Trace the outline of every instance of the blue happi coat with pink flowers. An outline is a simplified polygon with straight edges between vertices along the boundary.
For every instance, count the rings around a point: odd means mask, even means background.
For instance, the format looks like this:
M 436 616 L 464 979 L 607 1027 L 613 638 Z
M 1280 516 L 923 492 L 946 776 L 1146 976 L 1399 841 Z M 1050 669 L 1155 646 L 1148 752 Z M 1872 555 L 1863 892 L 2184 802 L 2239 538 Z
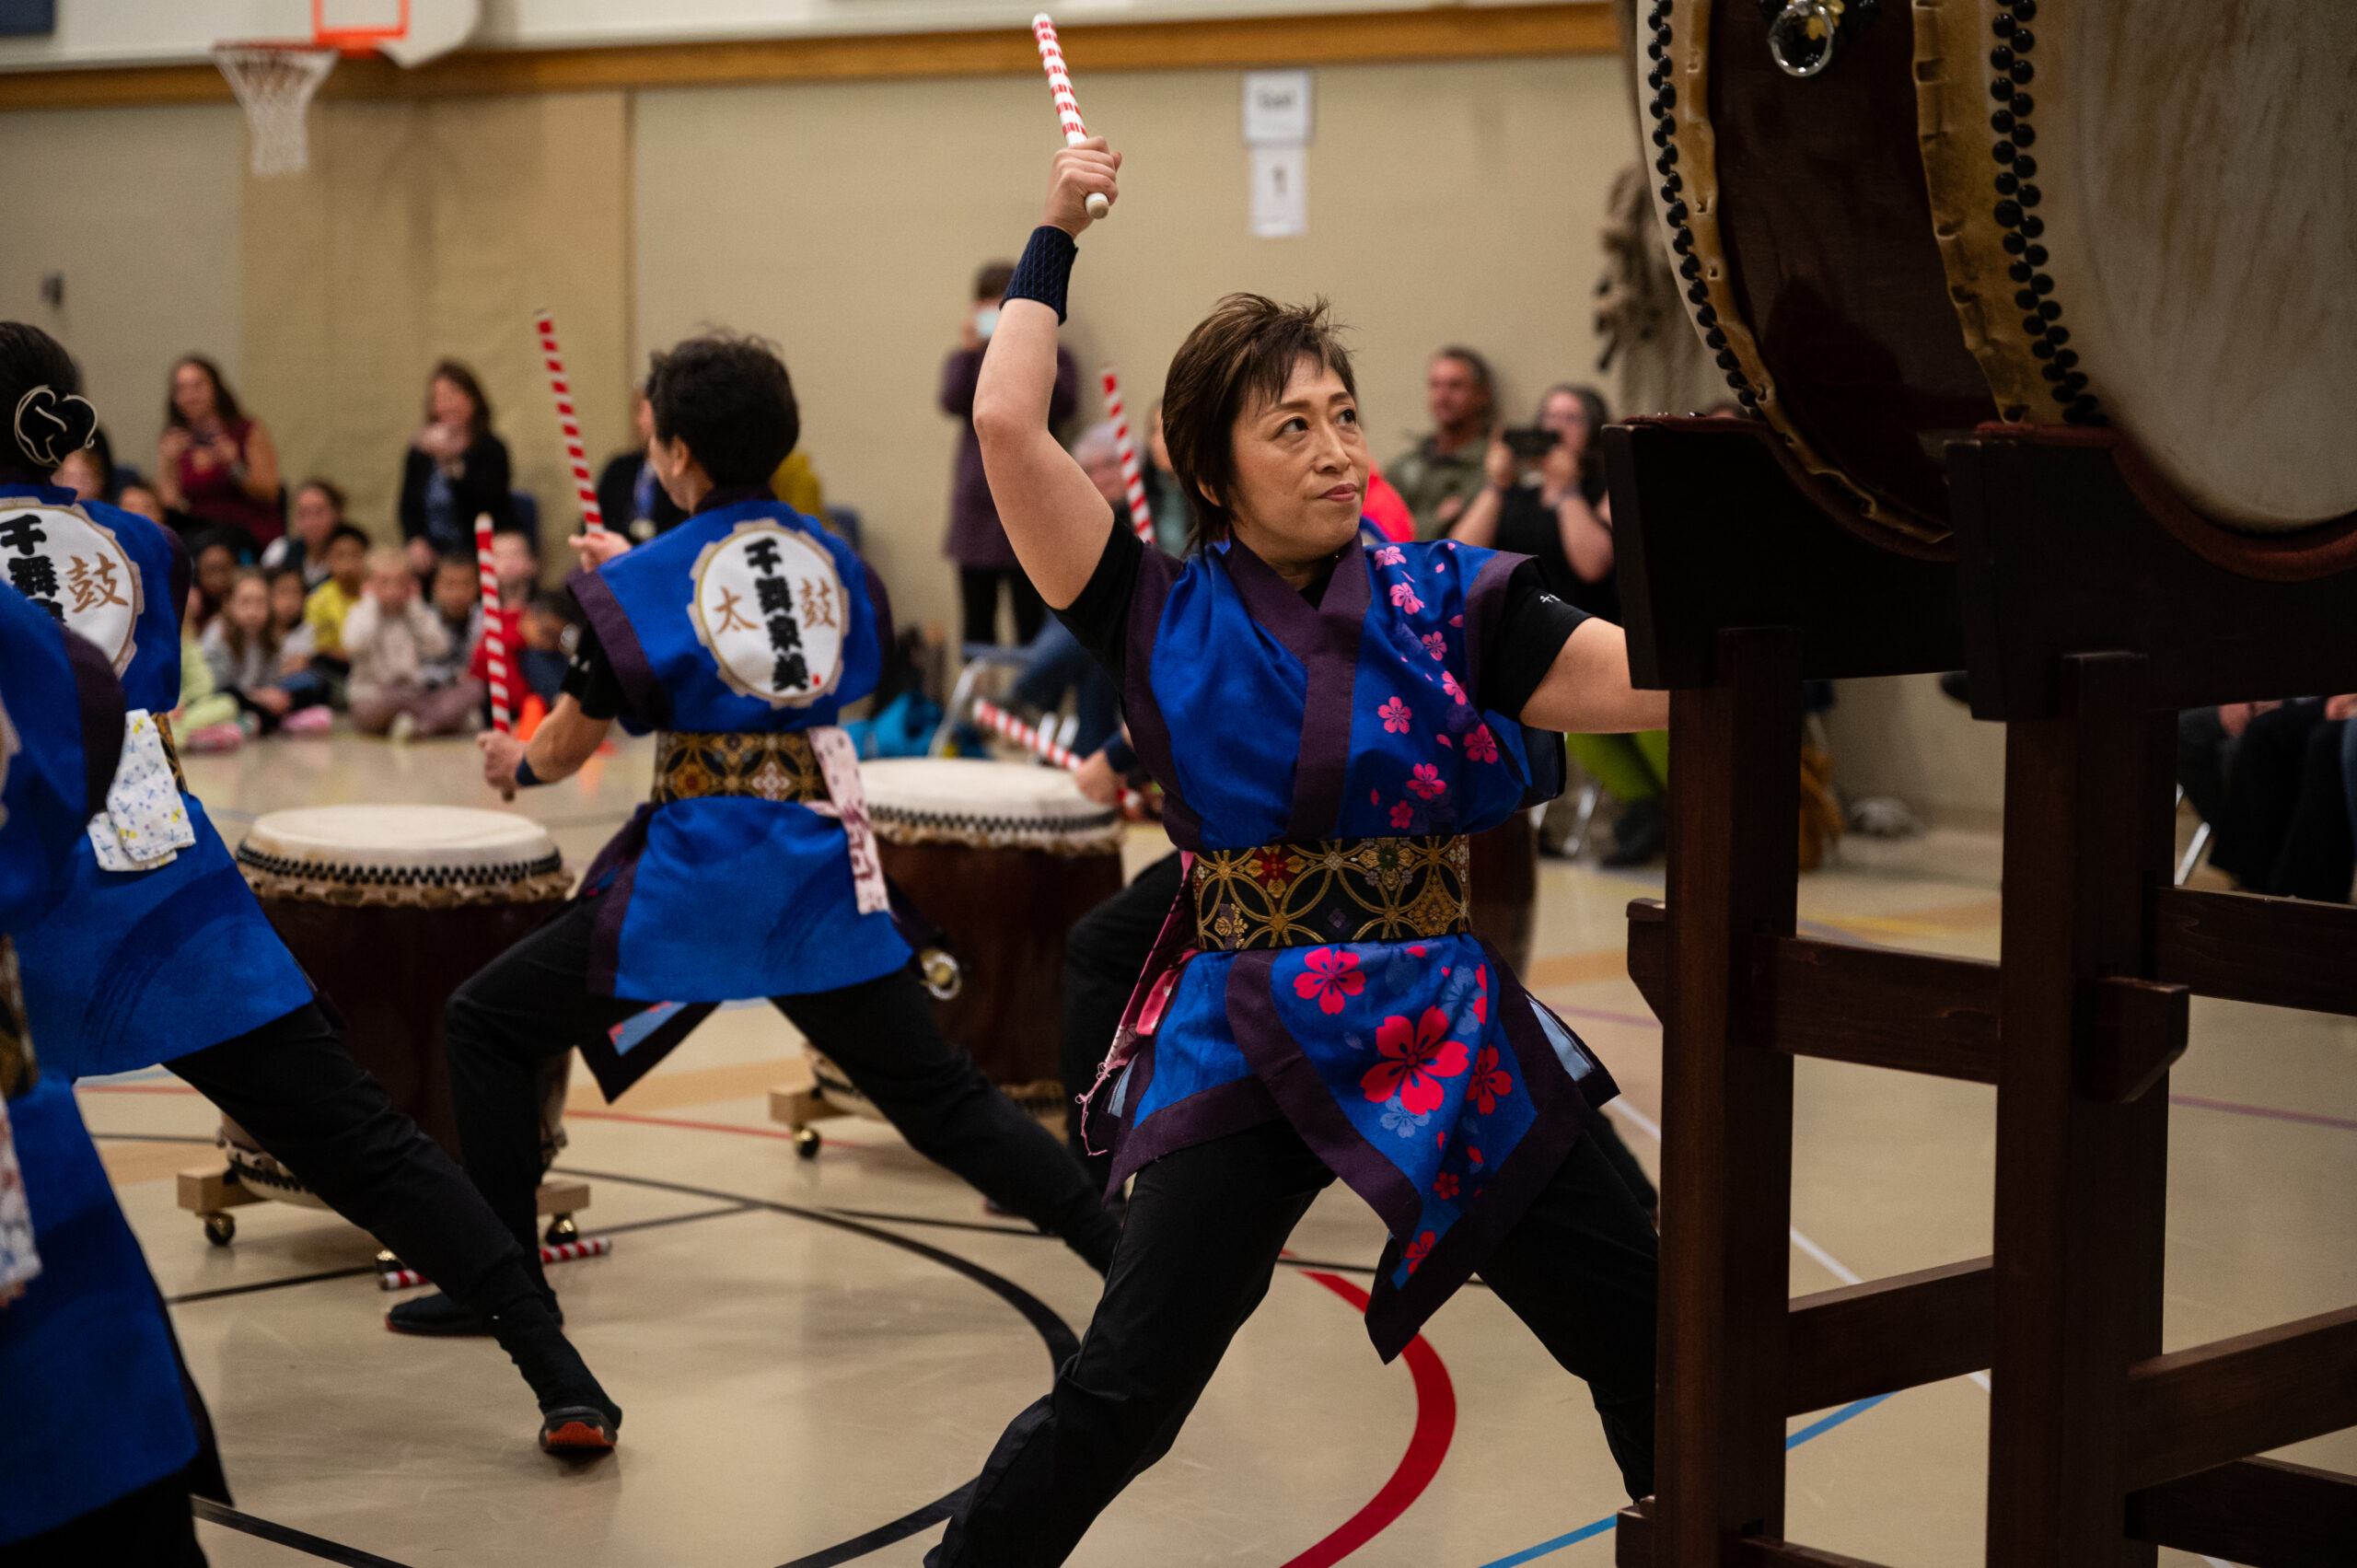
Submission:
M 1140 1039 L 1091 1113 L 1116 1122 L 1115 1182 L 1164 1154 L 1281 1117 L 1381 1216 L 1389 1232 L 1366 1319 L 1387 1360 L 1485 1260 L 1617 1088 L 1579 1039 L 1521 988 L 1494 950 L 1471 935 L 1183 954 L 1167 932 L 1164 974 L 1135 1029 Z M 1123 703 L 1137 751 L 1167 790 L 1166 824 L 1182 850 L 1266 849 L 1248 874 L 1273 894 L 1305 866 L 1296 846 L 1327 840 L 1478 833 L 1557 791 L 1556 740 L 1480 705 L 1481 662 L 1496 633 L 1508 576 L 1527 558 L 1440 541 L 1359 546 L 1344 555 L 1315 606 L 1239 543 L 1211 548 L 1185 564 L 1145 552 L 1130 609 Z

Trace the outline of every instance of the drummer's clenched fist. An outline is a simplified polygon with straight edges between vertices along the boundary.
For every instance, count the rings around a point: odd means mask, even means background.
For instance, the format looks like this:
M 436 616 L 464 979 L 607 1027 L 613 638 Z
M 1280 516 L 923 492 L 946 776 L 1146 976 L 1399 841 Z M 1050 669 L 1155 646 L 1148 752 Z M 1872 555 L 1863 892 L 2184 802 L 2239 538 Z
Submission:
M 477 743 L 482 753 L 483 775 L 485 783 L 509 799 L 517 786 L 516 769 L 527 751 L 527 744 L 510 733 L 488 730 L 477 733 Z
M 1093 137 L 1056 152 L 1051 168 L 1051 185 L 1043 211 L 1043 221 L 1076 238 L 1091 222 L 1086 203 L 1091 194 L 1103 195 L 1109 203 L 1119 200 L 1117 174 L 1121 163 L 1120 155 L 1110 151 L 1104 138 Z

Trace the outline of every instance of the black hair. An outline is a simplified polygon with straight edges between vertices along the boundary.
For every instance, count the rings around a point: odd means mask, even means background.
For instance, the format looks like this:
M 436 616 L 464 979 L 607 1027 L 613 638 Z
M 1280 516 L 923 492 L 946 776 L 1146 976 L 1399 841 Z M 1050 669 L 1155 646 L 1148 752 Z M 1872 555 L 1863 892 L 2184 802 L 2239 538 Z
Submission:
M 435 382 L 448 382 L 469 398 L 473 409 L 468 424 L 471 440 L 480 441 L 490 432 L 493 416 L 489 401 L 479 378 L 468 365 L 455 359 L 444 358 L 436 363 L 429 373 L 425 402 L 425 417 L 428 424 L 434 420 L 432 389 Z
M 713 333 L 687 340 L 653 357 L 648 378 L 648 395 L 657 440 L 682 440 L 715 487 L 764 485 L 795 447 L 799 436 L 798 409 L 788 373 L 773 344 L 756 337 Z
M 371 548 L 371 541 L 367 534 L 361 528 L 347 522 L 339 522 L 331 528 L 321 545 L 321 554 L 323 558 L 340 540 L 350 539 L 357 542 L 366 550 Z
M 82 383 L 77 366 L 60 343 L 39 327 L 11 321 L 0 323 L 0 420 L 11 421 L 6 438 L 0 438 L 0 462 L 27 465 L 37 473 L 52 472 L 68 453 L 87 446 L 97 426 L 96 408 L 79 395 Z
M 1001 260 L 986 263 L 977 272 L 974 287 L 974 296 L 977 301 L 996 303 L 1002 299 L 1016 271 L 1014 263 Z
M 1252 408 L 1280 400 L 1296 366 L 1306 359 L 1333 371 L 1355 400 L 1353 364 L 1324 298 L 1289 307 L 1260 296 L 1238 292 L 1224 297 L 1190 332 L 1171 361 L 1162 401 L 1165 439 L 1174 474 L 1190 507 L 1190 549 L 1226 539 L 1234 523 L 1230 506 L 1236 480 L 1235 427 Z
M 435 569 L 437 573 L 444 567 L 460 567 L 473 574 L 479 570 L 479 561 L 475 556 L 453 552 L 441 552 L 436 554 Z

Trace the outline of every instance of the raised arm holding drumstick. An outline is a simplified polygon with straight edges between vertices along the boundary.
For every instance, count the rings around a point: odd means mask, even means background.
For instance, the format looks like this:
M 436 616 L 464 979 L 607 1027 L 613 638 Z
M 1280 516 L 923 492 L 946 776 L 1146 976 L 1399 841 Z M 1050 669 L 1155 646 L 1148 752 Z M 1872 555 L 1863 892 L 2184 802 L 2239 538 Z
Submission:
M 1621 633 L 1543 592 L 1531 560 L 1448 540 L 1364 546 L 1358 532 L 1369 469 L 1350 360 L 1324 308 L 1234 294 L 1192 331 L 1172 361 L 1163 400 L 1165 439 L 1202 548 L 1182 563 L 1138 540 L 1047 428 L 1057 328 L 1092 196 L 1117 205 L 1120 157 L 1092 137 L 1056 153 L 1043 218 L 1016 272 L 980 377 L 973 415 L 998 512 L 1024 569 L 1075 636 L 1120 682 L 1132 744 L 1166 792 L 1165 826 L 1190 859 L 1175 908 L 1083 1112 L 1091 1149 L 1111 1141 L 1113 1188 L 1135 1175 L 1125 1226 L 1093 1324 L 1050 1394 L 1009 1426 L 928 1566 L 1061 1562 L 1129 1479 L 1160 1458 L 1267 1285 L 1292 1226 L 1337 1175 L 1376 1212 L 1389 1235 L 1366 1307 L 1369 1335 L 1387 1361 L 1477 1270 L 1566 1369 L 1585 1379 L 1631 1496 L 1651 1492 L 1656 1246 L 1651 1225 L 1588 1132 L 1616 1090 L 1603 1066 L 1470 931 L 1468 837 L 1561 790 L 1562 731 L 1659 727 L 1666 697 L 1631 689 Z

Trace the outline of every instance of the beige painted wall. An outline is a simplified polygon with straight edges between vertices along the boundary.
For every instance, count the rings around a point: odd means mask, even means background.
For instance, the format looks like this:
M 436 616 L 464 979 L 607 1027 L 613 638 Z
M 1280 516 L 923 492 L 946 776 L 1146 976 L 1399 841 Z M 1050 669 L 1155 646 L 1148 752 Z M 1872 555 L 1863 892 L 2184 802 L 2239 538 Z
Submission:
M 1495 356 L 1507 412 L 1519 420 L 1547 382 L 1596 377 L 1589 296 L 1602 262 L 1596 237 L 1611 176 L 1636 153 L 1617 59 L 1596 57 L 1319 68 L 1315 75 L 1316 134 L 1307 168 L 1308 234 L 1262 240 L 1248 235 L 1239 72 L 1104 75 L 1084 88 L 1091 124 L 1110 134 L 1127 158 L 1120 213 L 1083 239 L 1068 339 L 1091 382 L 1084 416 L 1097 417 L 1093 372 L 1109 358 L 1142 413 L 1184 334 L 1221 293 L 1246 288 L 1290 298 L 1325 292 L 1354 331 L 1361 389 L 1377 459 L 1388 460 L 1421 426 L 1424 357 L 1441 343 L 1461 339 Z M 803 403 L 805 443 L 833 500 L 863 511 L 874 557 L 905 621 L 949 619 L 953 575 L 939 552 L 956 428 L 936 408 L 937 378 L 981 261 L 1018 251 L 1036 217 L 1056 135 L 1039 82 L 1004 79 L 655 91 L 638 96 L 633 145 L 635 357 L 711 322 L 760 332 L 782 343 Z
M 625 94 L 605 93 L 470 99 L 329 103 L 312 111 L 312 168 L 298 177 L 248 182 L 244 271 L 247 401 L 273 424 L 290 482 L 323 472 L 350 490 L 354 519 L 382 540 L 398 539 L 397 502 L 403 453 L 421 422 L 427 370 L 445 354 L 468 362 L 481 377 L 515 463 L 517 484 L 540 497 L 545 540 L 576 527 L 578 511 L 530 319 L 537 307 L 554 311 L 587 441 L 597 458 L 628 436 L 629 103 Z
M 53 333 L 76 356 L 120 460 L 152 471 L 171 363 L 183 352 L 203 351 L 220 360 L 235 383 L 242 367 L 241 300 L 237 285 L 241 230 L 244 142 L 241 116 L 233 106 L 193 107 L 0 113 L 0 210 L 11 215 L 9 233 L 0 247 L 0 318 L 26 321 Z M 65 275 L 64 308 L 52 311 L 40 297 L 40 279 L 53 272 Z
M 1974 721 L 1966 708 L 1940 692 L 1936 677 L 1929 675 L 1837 682 L 1837 703 L 1826 717 L 1834 751 L 1836 782 L 1850 797 L 1897 796 L 1934 824 L 1981 829 L 1999 828 L 2003 809 L 2003 726 Z

